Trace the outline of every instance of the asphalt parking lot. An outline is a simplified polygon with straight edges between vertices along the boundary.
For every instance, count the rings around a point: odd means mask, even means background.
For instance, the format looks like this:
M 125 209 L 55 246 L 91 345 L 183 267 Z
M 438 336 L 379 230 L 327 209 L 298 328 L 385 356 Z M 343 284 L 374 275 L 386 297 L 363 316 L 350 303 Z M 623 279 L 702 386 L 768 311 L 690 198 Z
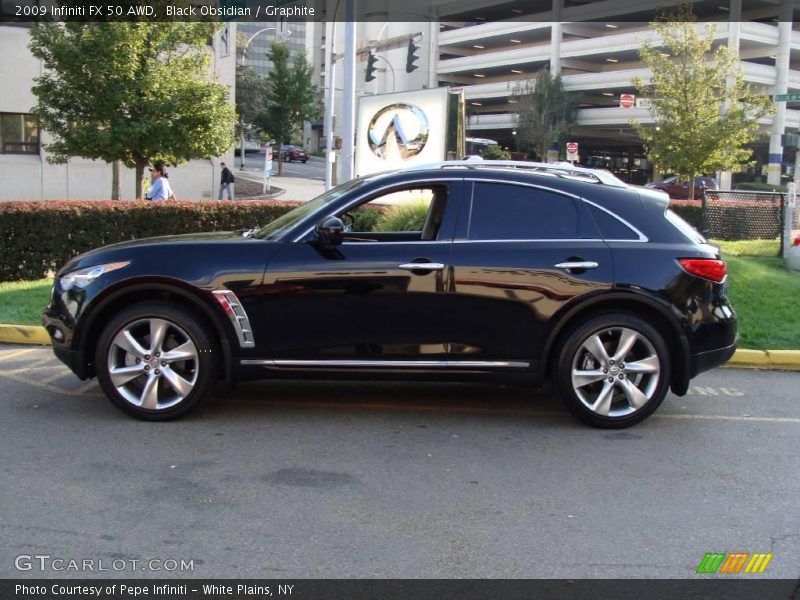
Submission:
M 152 576 L 310 578 L 341 577 L 483 578 L 592 577 L 691 577 L 706 552 L 770 552 L 775 554 L 763 577 L 800 577 L 800 394 L 800 374 L 721 369 L 700 376 L 684 399 L 670 396 L 655 416 L 633 428 L 616 432 L 588 429 L 568 415 L 547 390 L 535 392 L 490 385 L 264 382 L 241 385 L 235 393 L 220 390 L 203 410 L 182 421 L 161 424 L 137 422 L 116 411 L 93 382 L 80 382 L 56 361 L 48 347 L 0 346 L 0 491 L 0 577 Z M 192 572 L 139 572 L 140 567 L 108 573 L 17 570 L 14 557 L 40 554 L 75 560 L 193 560 Z

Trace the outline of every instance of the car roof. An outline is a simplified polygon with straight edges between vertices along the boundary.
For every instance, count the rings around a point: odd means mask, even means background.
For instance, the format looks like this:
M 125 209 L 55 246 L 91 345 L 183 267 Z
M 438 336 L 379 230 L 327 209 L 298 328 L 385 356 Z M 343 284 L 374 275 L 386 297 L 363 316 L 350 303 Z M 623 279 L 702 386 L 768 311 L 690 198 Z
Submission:
M 382 184 L 391 181 L 413 183 L 414 179 L 424 178 L 431 179 L 447 179 L 458 173 L 469 179 L 474 179 L 489 176 L 511 182 L 526 182 L 546 186 L 552 186 L 567 192 L 577 193 L 588 191 L 587 185 L 598 191 L 602 189 L 631 189 L 629 185 L 623 182 L 607 171 L 573 166 L 569 163 L 544 163 L 513 161 L 472 161 L 446 161 L 435 163 L 416 165 L 402 169 L 371 174 L 361 178 Z

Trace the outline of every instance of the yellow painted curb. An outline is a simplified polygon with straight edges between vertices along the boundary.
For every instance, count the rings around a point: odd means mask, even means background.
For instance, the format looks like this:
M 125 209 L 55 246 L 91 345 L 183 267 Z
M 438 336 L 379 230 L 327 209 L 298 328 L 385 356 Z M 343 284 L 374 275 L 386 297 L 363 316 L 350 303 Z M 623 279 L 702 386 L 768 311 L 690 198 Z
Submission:
M 44 327 L 7 324 L 0 324 L 0 343 L 37 344 L 49 345 L 51 342 L 48 334 Z
M 733 356 L 724 366 L 734 368 L 750 368 L 770 370 L 783 370 L 800 371 L 800 350 L 767 350 L 737 349 Z M 50 345 L 51 341 L 44 327 L 38 326 L 29 326 L 6 324 L 0 324 L 0 343 L 31 344 Z
M 750 368 L 772 370 L 781 370 L 800 371 L 800 351 L 796 350 L 765 350 L 737 349 L 733 356 L 724 366 L 734 368 Z

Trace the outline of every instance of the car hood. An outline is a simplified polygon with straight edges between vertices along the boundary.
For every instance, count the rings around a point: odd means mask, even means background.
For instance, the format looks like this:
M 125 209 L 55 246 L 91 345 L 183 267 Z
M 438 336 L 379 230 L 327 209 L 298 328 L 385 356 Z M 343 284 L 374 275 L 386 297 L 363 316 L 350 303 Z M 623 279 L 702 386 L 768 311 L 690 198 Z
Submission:
M 160 252 L 175 252 L 192 245 L 213 245 L 219 243 L 227 244 L 240 242 L 245 243 L 252 243 L 254 238 L 243 237 L 241 229 L 240 231 L 209 232 L 151 237 L 121 242 L 97 248 L 76 256 L 66 263 L 59 271 L 59 275 L 76 269 L 129 258 L 132 253 L 143 252 L 150 253 L 156 249 Z

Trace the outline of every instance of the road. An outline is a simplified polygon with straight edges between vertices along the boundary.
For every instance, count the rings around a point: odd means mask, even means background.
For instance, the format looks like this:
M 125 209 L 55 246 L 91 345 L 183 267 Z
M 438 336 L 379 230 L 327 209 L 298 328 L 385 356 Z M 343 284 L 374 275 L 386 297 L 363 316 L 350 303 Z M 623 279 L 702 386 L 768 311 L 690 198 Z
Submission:
M 297 162 L 284 162 L 283 167 L 283 175 L 292 177 L 305 178 L 315 180 L 324 181 L 325 173 L 325 164 L 323 159 L 316 157 L 310 157 L 307 163 Z M 261 173 L 264 167 L 264 152 L 246 153 L 246 170 Z M 240 159 L 236 157 L 234 163 L 235 166 L 234 175 L 240 170 Z M 273 161 L 273 175 L 277 175 L 278 171 L 278 165 L 277 161 Z
M 765 577 L 797 578 L 800 573 L 800 454 L 796 446 L 800 435 L 800 374 L 720 369 L 700 376 L 684 399 L 670 396 L 655 417 L 623 432 L 585 428 L 563 411 L 551 393 L 488 385 L 294 382 L 255 382 L 241 385 L 235 393 L 219 389 L 211 403 L 186 420 L 160 424 L 139 422 L 122 415 L 103 398 L 94 382 L 79 382 L 43 348 L 1 346 L 0 351 L 0 451 L 2 455 L 0 577 L 90 576 L 94 573 L 16 571 L 13 559 L 21 554 L 43 553 L 68 559 L 143 560 L 152 558 L 193 560 L 193 570 L 169 575 L 201 577 L 412 577 L 416 578 L 553 577 L 690 577 L 707 551 L 773 552 Z M 125 570 L 103 576 L 164 576 Z

